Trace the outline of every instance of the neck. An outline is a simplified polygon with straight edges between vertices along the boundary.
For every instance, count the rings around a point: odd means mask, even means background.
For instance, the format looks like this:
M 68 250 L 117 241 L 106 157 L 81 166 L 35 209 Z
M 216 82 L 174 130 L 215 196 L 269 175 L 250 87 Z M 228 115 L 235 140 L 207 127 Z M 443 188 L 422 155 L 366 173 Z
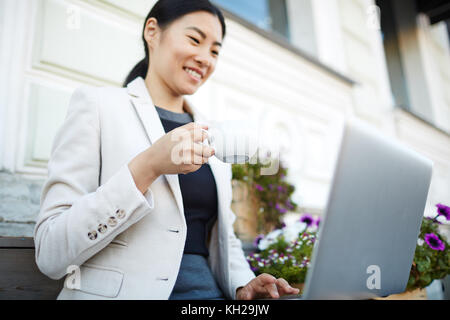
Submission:
M 145 79 L 145 83 L 153 102 L 153 104 L 161 108 L 177 113 L 184 113 L 183 96 L 179 95 L 175 95 L 169 92 L 165 86 L 159 81 L 154 77 L 150 77 L 148 74 Z

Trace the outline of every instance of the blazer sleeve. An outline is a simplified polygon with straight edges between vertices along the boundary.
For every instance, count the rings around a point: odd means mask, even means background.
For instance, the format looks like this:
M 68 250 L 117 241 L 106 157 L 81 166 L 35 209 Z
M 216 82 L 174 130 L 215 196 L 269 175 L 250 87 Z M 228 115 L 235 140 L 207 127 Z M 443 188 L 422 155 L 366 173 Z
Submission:
M 236 237 L 233 226 L 237 215 L 231 210 L 232 192 L 232 186 L 231 184 L 232 172 L 230 164 L 229 177 L 229 192 L 230 198 L 228 207 L 228 222 L 229 224 L 228 229 L 229 231 L 228 236 L 229 266 L 230 268 L 229 273 L 231 286 L 230 287 L 231 291 L 230 295 L 234 301 L 236 298 L 236 290 L 240 287 L 245 286 L 250 281 L 256 277 L 245 257 L 241 240 Z
M 85 85 L 76 89 L 71 97 L 65 120 L 55 136 L 48 166 L 48 177 L 43 186 L 40 202 L 41 205 L 34 230 L 35 252 L 36 263 L 41 272 L 53 279 L 60 279 L 65 275 L 70 264 L 79 266 L 105 247 L 119 234 L 148 214 L 154 209 L 153 194 L 149 187 L 145 196 L 138 190 L 127 164 L 123 165 L 110 179 L 100 186 L 101 151 L 100 128 L 98 109 L 99 97 L 101 88 Z

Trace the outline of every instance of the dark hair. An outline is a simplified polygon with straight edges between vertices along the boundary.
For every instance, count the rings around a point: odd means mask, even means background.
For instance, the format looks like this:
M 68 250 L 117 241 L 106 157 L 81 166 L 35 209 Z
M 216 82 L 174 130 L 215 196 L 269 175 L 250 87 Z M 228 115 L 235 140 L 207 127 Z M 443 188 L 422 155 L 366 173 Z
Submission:
M 152 17 L 156 18 L 158 22 L 158 26 L 163 30 L 176 20 L 187 14 L 198 11 L 207 11 L 217 16 L 222 26 L 222 38 L 224 38 L 226 33 L 226 28 L 224 16 L 219 8 L 211 4 L 209 0 L 158 0 L 145 19 L 142 34 L 142 39 L 144 43 L 145 53 L 145 58 L 138 62 L 135 67 L 131 70 L 122 86 L 125 87 L 136 78 L 140 76 L 144 79 L 147 74 L 149 63 L 149 52 L 146 40 L 145 41 L 144 33 L 147 21 Z

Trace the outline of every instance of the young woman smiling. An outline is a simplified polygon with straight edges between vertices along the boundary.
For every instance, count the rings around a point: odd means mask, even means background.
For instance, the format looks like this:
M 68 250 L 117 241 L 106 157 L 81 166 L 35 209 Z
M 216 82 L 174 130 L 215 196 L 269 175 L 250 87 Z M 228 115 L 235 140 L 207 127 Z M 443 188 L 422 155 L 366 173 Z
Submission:
M 226 30 L 224 18 L 219 9 L 206 0 L 159 0 L 146 17 L 142 35 L 145 49 L 145 58 L 137 64 L 128 76 L 122 88 L 82 86 L 74 91 L 66 118 L 55 138 L 48 167 L 49 175 L 42 192 L 41 207 L 34 232 L 37 265 L 43 273 L 54 279 L 59 279 L 74 269 L 79 271 L 66 279 L 82 281 L 67 282 L 57 299 L 252 299 L 298 293 L 284 279 L 265 274 L 255 277 L 246 260 L 240 243 L 233 231 L 234 214 L 231 210 L 231 166 L 213 157 L 214 150 L 201 142 L 206 138 L 204 130 L 208 129 L 200 113 L 184 99 L 184 95 L 192 95 L 207 81 L 216 68 Z M 186 143 L 181 153 L 175 153 L 181 135 Z M 174 154 L 180 156 L 182 161 L 174 161 Z

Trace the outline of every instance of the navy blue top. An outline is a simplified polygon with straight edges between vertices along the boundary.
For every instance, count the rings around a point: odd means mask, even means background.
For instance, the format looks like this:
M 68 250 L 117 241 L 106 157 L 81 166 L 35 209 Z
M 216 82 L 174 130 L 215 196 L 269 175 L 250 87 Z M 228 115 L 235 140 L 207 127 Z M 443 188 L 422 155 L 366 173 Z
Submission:
M 184 252 L 190 254 L 199 254 L 208 257 L 209 253 L 208 249 L 206 245 L 208 235 L 217 217 L 218 207 L 217 190 L 215 180 L 209 164 L 205 163 L 197 171 L 186 174 L 178 174 L 182 196 L 187 227 L 187 235 Z M 176 113 L 157 107 L 156 108 L 166 133 L 178 127 L 194 121 L 189 113 Z

